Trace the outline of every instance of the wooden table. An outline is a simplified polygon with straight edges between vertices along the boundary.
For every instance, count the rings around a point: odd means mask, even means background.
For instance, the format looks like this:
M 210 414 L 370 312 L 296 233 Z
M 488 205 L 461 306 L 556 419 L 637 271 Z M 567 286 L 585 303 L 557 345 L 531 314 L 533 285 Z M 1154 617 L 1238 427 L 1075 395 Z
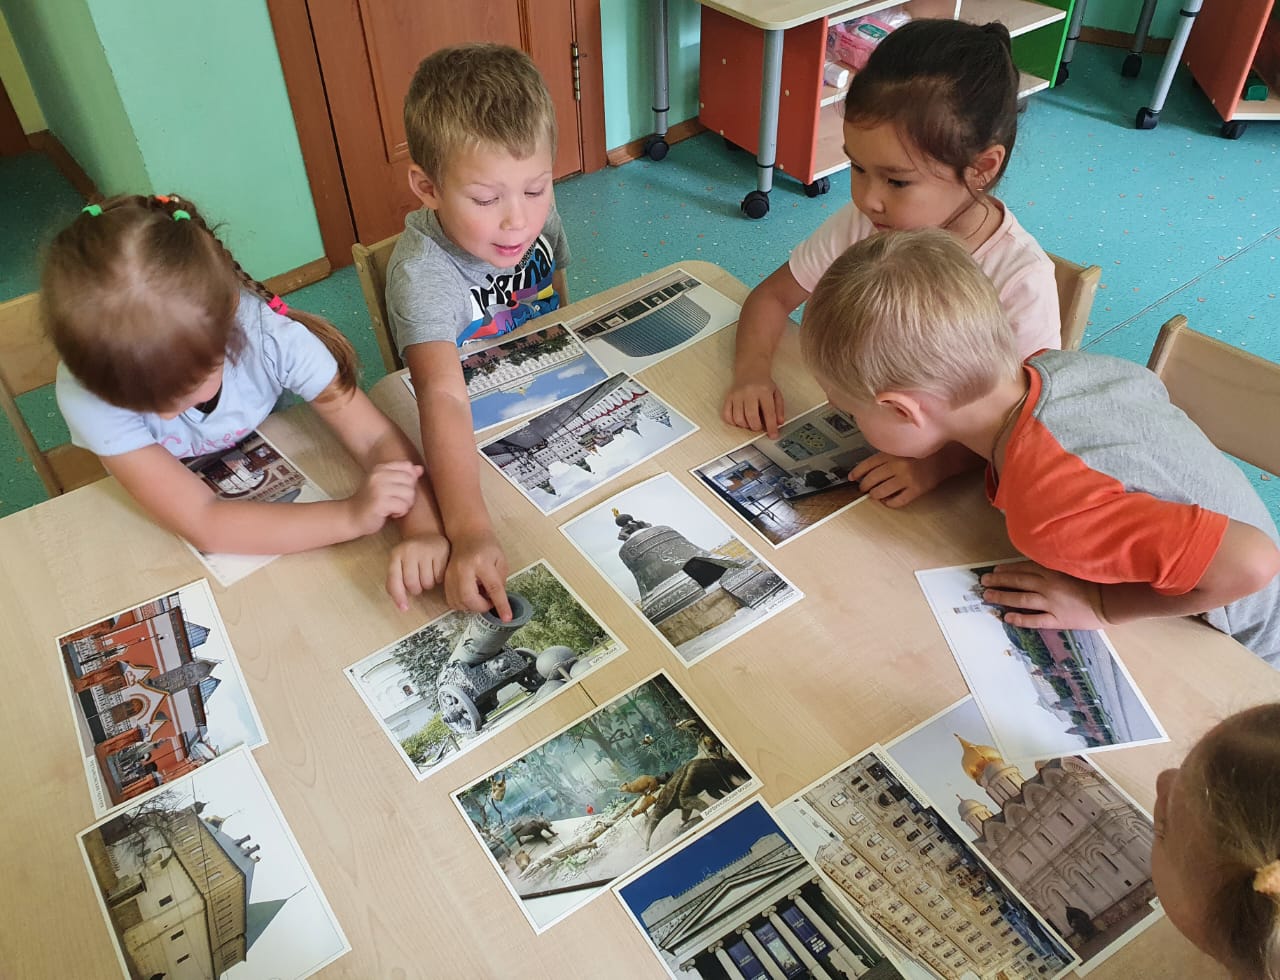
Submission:
M 399 614 L 382 593 L 385 557 L 394 532 L 278 561 L 227 589 L 211 585 L 271 742 L 254 754 L 354 949 L 322 973 L 334 977 L 661 977 L 663 971 L 614 898 L 602 896 L 542 936 L 536 938 L 449 799 L 450 794 L 662 666 L 763 779 L 765 800 L 776 803 L 875 741 L 886 741 L 965 695 L 965 685 L 912 574 L 916 570 L 1009 553 L 998 513 L 987 505 L 976 480 L 954 482 L 899 513 L 868 501 L 780 551 L 759 547 L 808 597 L 689 670 L 657 643 L 643 622 L 558 532 L 558 524 L 628 485 L 667 469 L 739 531 L 736 521 L 686 470 L 742 442 L 742 433 L 719 422 L 720 397 L 728 378 L 734 331 L 727 329 L 639 376 L 702 430 L 548 520 L 488 466 L 481 466 L 483 489 L 514 569 L 545 556 L 629 647 L 629 651 L 423 783 L 416 783 L 343 674 L 342 669 L 444 611 L 435 594 Z M 0 932 L 0 974 L 22 977 L 108 977 L 116 974 L 115 955 L 75 838 L 94 821 L 54 639 L 63 632 L 202 576 L 202 569 L 180 541 L 148 522 L 114 481 L 106 480 L 0 521 L 0 637 L 10 686 L 0 728 L 7 750 L 0 820 L 5 887 Z M 1170 743 L 1101 754 L 1098 762 L 1146 807 L 1153 803 L 1155 774 L 1178 761 L 1202 731 L 1219 718 L 1262 700 L 1280 699 L 1280 675 L 1223 635 L 1188 619 L 1117 627 L 1111 638 L 1174 740 Z M 274 416 L 262 429 L 323 487 L 336 494 L 351 490 L 358 472 L 305 407 Z M 1208 963 L 1163 920 L 1095 972 L 1098 977 L 1215 976 Z M 777 372 L 793 416 L 821 401 L 820 391 L 800 366 L 793 332 L 782 343 Z M 379 384 L 376 396 L 411 433 L 418 431 L 412 403 L 398 376 Z M 746 287 L 705 262 L 681 265 L 738 301 Z M 605 303 L 620 288 L 566 308 L 564 318 Z

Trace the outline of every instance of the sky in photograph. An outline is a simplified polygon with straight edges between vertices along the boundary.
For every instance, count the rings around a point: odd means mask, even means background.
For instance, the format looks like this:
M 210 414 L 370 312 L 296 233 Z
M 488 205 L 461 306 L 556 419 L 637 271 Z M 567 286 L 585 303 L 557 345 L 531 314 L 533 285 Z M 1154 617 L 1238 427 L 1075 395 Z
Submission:
M 585 351 L 582 355 L 554 370 L 537 375 L 525 385 L 523 392 L 494 390 L 471 401 L 474 427 L 478 430 L 512 419 L 540 411 L 604 381 L 609 376 Z

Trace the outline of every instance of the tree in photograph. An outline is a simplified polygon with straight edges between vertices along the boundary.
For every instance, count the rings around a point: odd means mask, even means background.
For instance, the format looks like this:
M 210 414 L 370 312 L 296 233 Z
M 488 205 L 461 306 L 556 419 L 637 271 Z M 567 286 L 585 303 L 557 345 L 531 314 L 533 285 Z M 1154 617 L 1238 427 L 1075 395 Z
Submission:
M 508 589 L 518 593 L 530 601 L 534 609 L 534 615 L 531 621 L 512 635 L 510 645 L 540 651 L 555 645 L 563 645 L 580 654 L 586 653 L 604 641 L 608 637 L 601 626 L 544 565 L 538 565 L 508 581 Z
M 398 642 L 393 652 L 394 660 L 408 675 L 424 701 L 432 709 L 438 709 L 435 686 L 440 669 L 448 659 L 452 651 L 452 644 L 448 635 L 436 625 L 429 625 Z
M 429 723 L 416 733 L 401 741 L 401 745 L 406 754 L 415 765 L 424 765 L 429 758 L 433 758 L 439 753 L 442 743 L 451 742 L 457 748 L 457 741 L 452 732 L 444 721 L 442 715 L 437 712 Z

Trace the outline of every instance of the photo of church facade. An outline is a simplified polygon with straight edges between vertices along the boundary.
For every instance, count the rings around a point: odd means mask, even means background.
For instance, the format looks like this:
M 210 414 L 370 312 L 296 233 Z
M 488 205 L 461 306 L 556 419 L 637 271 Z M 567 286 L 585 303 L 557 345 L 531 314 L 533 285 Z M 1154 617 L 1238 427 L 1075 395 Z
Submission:
M 759 801 L 719 823 L 715 828 L 616 891 L 673 977 L 709 980 L 888 980 L 902 975 L 840 904 L 816 870 L 794 846 Z

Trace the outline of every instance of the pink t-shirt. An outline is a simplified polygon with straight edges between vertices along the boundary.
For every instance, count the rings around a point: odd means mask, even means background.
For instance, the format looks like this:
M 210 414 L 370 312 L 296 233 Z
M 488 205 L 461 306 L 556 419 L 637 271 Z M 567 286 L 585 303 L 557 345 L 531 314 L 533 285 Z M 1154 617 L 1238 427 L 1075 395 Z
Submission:
M 1002 221 L 991 237 L 973 253 L 973 257 L 997 288 L 998 294 L 1015 334 L 1018 356 L 1024 359 L 1044 348 L 1061 348 L 1061 324 L 1057 288 L 1052 261 L 1031 235 L 1021 226 L 1009 210 L 1001 204 Z M 793 250 L 789 260 L 790 269 L 798 284 L 810 293 L 835 259 L 855 243 L 873 235 L 876 229 L 870 220 L 850 201 L 831 216 L 808 238 Z

